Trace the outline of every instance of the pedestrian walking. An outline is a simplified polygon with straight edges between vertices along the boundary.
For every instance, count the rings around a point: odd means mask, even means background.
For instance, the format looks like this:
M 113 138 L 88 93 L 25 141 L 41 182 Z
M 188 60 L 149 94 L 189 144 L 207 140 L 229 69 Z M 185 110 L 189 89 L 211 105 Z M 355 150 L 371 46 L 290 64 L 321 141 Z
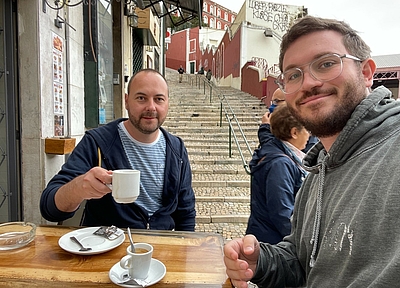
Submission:
M 198 72 L 199 75 L 204 75 L 204 71 L 205 72 L 203 67 L 202 66 Z
M 209 69 L 206 74 L 206 77 L 208 81 L 211 81 L 212 74 L 211 69 Z
M 177 70 L 179 74 L 179 83 L 183 82 L 182 81 L 183 75 L 185 71 L 182 66 L 181 64 L 179 69 L 178 67 L 178 70 Z

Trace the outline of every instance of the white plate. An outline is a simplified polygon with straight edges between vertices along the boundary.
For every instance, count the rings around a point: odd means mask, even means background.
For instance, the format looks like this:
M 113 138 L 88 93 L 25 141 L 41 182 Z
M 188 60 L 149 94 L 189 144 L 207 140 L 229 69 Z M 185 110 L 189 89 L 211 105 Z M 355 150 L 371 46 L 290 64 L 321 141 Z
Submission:
M 101 227 L 89 227 L 87 228 L 83 228 L 78 230 L 72 231 L 64 235 L 60 238 L 58 243 L 61 248 L 71 253 L 82 255 L 93 255 L 103 253 L 111 250 L 117 247 L 122 244 L 125 240 L 125 235 L 124 233 L 115 240 L 109 240 L 102 236 L 92 234 Z M 80 246 L 74 242 L 69 238 L 74 235 L 83 245 L 83 246 L 92 248 L 92 250 L 86 251 L 79 251 Z M 122 231 L 121 229 L 117 228 L 117 229 Z
M 155 284 L 158 282 L 165 276 L 166 272 L 166 268 L 164 264 L 160 261 L 156 259 L 152 258 L 149 270 L 149 274 L 147 278 L 143 279 L 149 283 L 143 287 L 147 287 Z M 109 273 L 109 277 L 112 282 L 117 285 L 122 287 L 133 288 L 140 288 L 143 286 L 140 286 L 132 284 L 119 284 L 117 280 L 122 279 L 122 275 L 127 274 L 128 270 L 121 267 L 119 262 L 118 262 L 110 269 Z

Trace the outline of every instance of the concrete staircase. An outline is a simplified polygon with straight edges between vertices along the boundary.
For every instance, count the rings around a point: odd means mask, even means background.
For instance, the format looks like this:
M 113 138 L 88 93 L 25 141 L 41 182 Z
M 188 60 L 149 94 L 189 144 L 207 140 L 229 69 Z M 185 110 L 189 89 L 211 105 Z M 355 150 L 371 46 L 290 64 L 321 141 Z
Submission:
M 170 107 L 168 116 L 163 126 L 169 132 L 182 138 L 187 148 L 192 170 L 193 180 L 193 187 L 196 197 L 196 231 L 221 233 L 226 240 L 243 236 L 245 232 L 250 211 L 250 177 L 246 172 L 238 149 L 232 136 L 231 141 L 231 155 L 229 155 L 229 124 L 223 112 L 222 117 L 222 124 L 220 128 L 220 102 L 214 88 L 211 104 L 209 88 L 195 83 L 189 75 L 185 75 L 183 82 L 178 84 L 178 72 L 167 68 L 166 75 L 170 90 Z M 221 87 L 217 89 L 220 95 L 224 95 L 230 106 L 229 111 L 233 110 L 250 147 L 250 152 L 238 129 L 233 127 L 246 163 L 250 161 L 252 152 L 258 144 L 257 133 L 261 118 L 266 110 L 257 98 L 234 88 Z

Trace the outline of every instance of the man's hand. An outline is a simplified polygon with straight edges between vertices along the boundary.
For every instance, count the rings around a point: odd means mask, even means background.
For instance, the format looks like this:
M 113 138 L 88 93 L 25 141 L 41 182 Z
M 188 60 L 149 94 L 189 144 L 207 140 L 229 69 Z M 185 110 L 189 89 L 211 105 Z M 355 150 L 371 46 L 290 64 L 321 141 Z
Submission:
M 111 189 L 105 185 L 111 183 L 112 179 L 112 172 L 104 169 L 100 167 L 94 167 L 86 173 L 77 177 L 68 183 L 64 185 L 56 192 L 55 199 L 56 205 L 59 210 L 66 212 L 70 212 L 75 211 L 83 200 L 92 199 L 98 199 L 103 197 L 107 193 L 111 192 Z
M 240 239 L 235 239 L 227 243 L 224 247 L 224 260 L 226 268 L 226 273 L 230 278 L 233 285 L 238 288 L 247 288 L 248 286 L 247 282 L 253 277 L 256 269 L 257 262 L 260 252 L 260 248 L 259 243 L 254 235 L 247 235 Z
M 270 124 L 270 118 L 271 114 L 268 110 L 263 116 L 261 121 L 262 121 L 263 124 Z

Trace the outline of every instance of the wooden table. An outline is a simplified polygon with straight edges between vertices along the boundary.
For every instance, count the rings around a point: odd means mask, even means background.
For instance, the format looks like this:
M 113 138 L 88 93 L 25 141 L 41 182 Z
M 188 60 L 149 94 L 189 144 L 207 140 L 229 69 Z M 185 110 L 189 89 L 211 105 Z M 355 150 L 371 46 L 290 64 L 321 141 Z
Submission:
M 129 244 L 128 236 L 122 245 L 106 253 L 95 255 L 76 255 L 63 250 L 58 246 L 58 241 L 61 236 L 77 228 L 58 226 L 41 226 L 37 228 L 35 240 L 23 248 L 6 251 L 0 251 L 0 287 L 7 287 L 98 287 L 119 287 L 109 280 L 108 274 L 111 267 L 121 259 L 126 253 L 126 249 Z M 138 230 L 131 230 L 135 242 L 146 242 L 152 244 L 154 248 L 153 257 L 163 262 L 166 267 L 166 274 L 162 280 L 151 287 L 157 288 L 162 287 L 233 287 L 226 274 L 223 259 L 223 240 L 221 235 L 196 232 L 185 232 Z

